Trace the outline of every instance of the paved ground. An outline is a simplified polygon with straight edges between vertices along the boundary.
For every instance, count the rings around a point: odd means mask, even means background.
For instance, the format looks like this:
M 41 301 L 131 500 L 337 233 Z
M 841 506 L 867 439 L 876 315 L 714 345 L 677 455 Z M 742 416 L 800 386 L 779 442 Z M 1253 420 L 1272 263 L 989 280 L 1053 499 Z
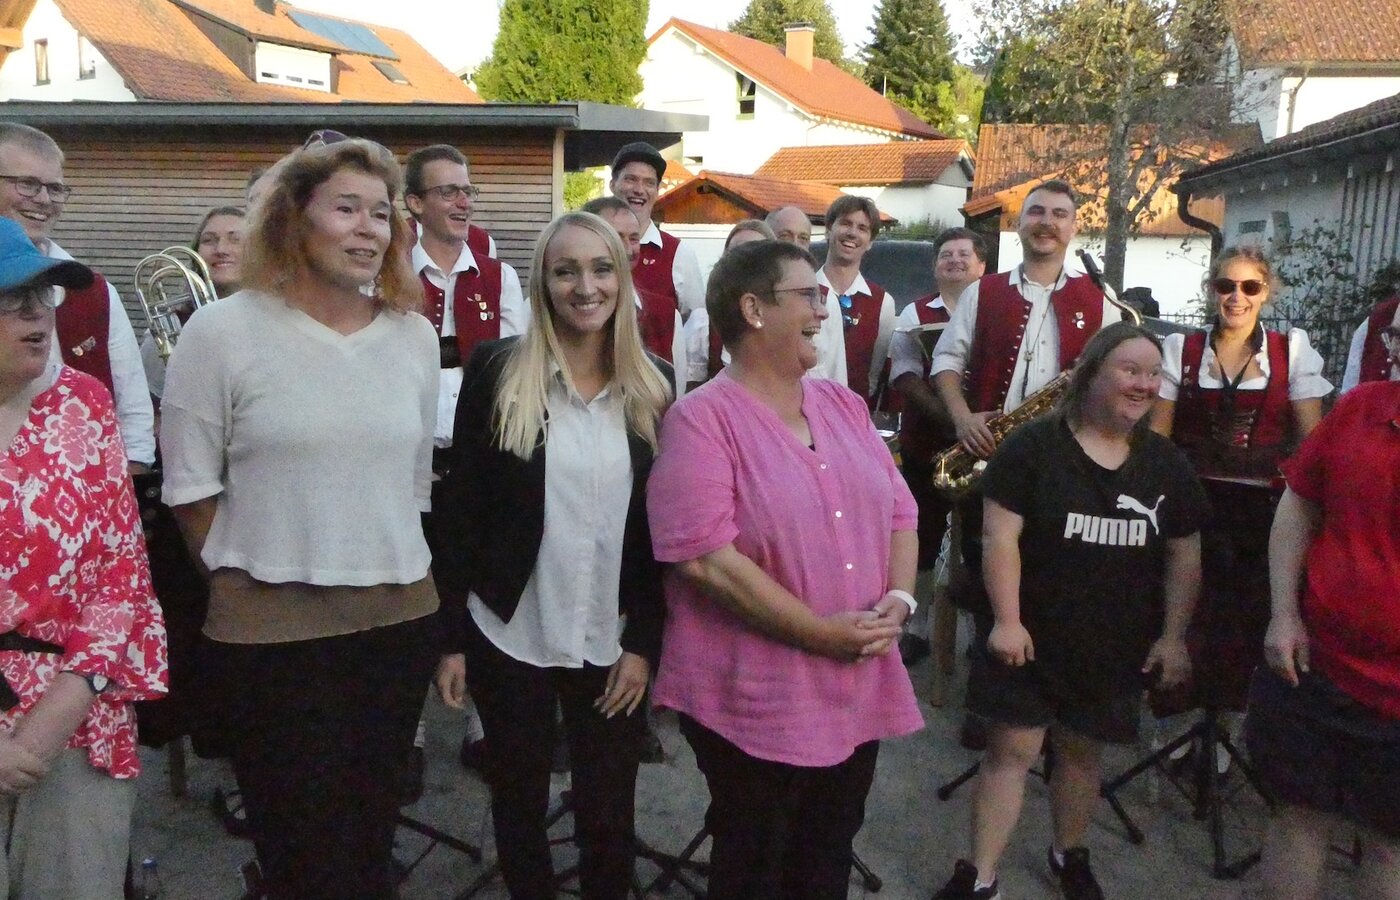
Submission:
M 884 883 L 878 895 L 853 882 L 850 896 L 903 900 L 926 899 L 946 878 L 955 857 L 966 854 L 967 788 L 942 803 L 935 796 L 937 786 L 967 768 L 976 758 L 955 742 L 960 710 L 954 704 L 940 710 L 924 706 L 927 728 L 912 737 L 885 743 L 856 851 Z M 1208 834 L 1169 784 L 1159 783 L 1156 801 L 1150 778 L 1144 777 L 1124 794 L 1126 805 L 1148 836 L 1143 846 L 1131 846 L 1109 808 L 1102 804 L 1089 840 L 1095 865 L 1110 900 L 1231 900 L 1263 896 L 1255 878 L 1223 883 L 1210 877 Z M 135 831 L 135 853 L 158 857 L 169 900 L 231 900 L 242 895 L 237 867 L 251 855 L 251 844 L 226 837 L 206 808 L 218 772 L 212 764 L 196 760 L 190 767 L 190 794 L 184 799 L 170 796 L 163 753 L 147 753 Z M 432 703 L 426 797 L 407 812 L 436 827 L 486 847 L 487 862 L 493 857 L 484 786 L 455 763 L 461 728 L 448 709 Z M 657 848 L 678 852 L 699 827 L 707 795 L 690 753 L 674 726 L 663 718 L 660 731 L 668 755 L 665 764 L 643 766 L 637 797 L 640 837 Z M 1011 900 L 1055 897 L 1042 860 L 1050 836 L 1045 787 L 1033 779 L 1022 821 L 1002 866 L 1003 896 Z M 439 846 L 412 872 L 402 891 L 403 898 L 451 898 L 479 877 L 484 867 Z M 1227 820 L 1232 854 L 1257 847 L 1263 807 L 1243 794 Z M 408 861 L 422 851 L 427 841 L 401 828 L 400 856 Z M 1336 900 L 1352 896 L 1350 876 L 1338 863 L 1330 896 Z M 1129 765 L 1139 750 L 1113 752 L 1106 771 L 1117 772 Z M 490 900 L 507 897 L 498 881 L 477 896 Z M 923 694 L 929 663 L 914 667 L 915 682 Z M 647 883 L 657 870 L 641 862 L 638 875 Z M 687 897 L 675 887 L 658 897 Z M 559 848 L 559 864 L 567 864 L 569 849 Z M 567 834 L 567 819 L 555 832 Z

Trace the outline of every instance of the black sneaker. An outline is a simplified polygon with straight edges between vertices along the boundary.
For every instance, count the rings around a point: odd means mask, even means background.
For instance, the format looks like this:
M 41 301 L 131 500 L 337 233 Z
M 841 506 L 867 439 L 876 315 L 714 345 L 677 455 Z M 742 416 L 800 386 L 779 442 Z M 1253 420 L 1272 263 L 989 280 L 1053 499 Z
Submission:
M 1048 849 L 1048 862 L 1052 873 L 1059 881 L 1063 897 L 1067 900 L 1104 900 L 1104 895 L 1090 868 L 1088 848 L 1076 847 L 1064 851 L 1064 864 L 1060 865 L 1056 863 L 1053 848 Z
M 933 895 L 933 900 L 1001 900 L 996 881 L 990 887 L 976 887 L 978 871 L 975 866 L 964 860 L 958 860 L 955 864 L 953 875 L 945 886 Z

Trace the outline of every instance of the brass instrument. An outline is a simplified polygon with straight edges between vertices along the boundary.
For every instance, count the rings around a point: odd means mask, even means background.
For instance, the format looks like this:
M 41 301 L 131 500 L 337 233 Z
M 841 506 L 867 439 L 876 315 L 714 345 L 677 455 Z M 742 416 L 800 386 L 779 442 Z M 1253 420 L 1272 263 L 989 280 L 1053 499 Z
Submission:
M 205 261 L 194 250 L 181 246 L 173 246 L 143 258 L 136 266 L 133 275 L 136 293 L 161 358 L 167 361 L 173 350 L 182 325 L 177 312 L 185 306 L 197 309 L 217 299 L 217 292 Z
M 976 457 L 959 442 L 935 457 L 933 482 L 935 489 L 948 496 L 958 498 L 974 489 L 986 466 L 986 460 Z M 1069 383 L 1072 369 L 1063 372 L 1044 386 L 1027 397 L 1013 410 L 993 416 L 986 423 L 997 445 L 1016 427 L 1053 409 L 1058 403 Z M 1078 254 L 1087 274 L 1111 304 L 1123 310 L 1126 317 L 1136 325 L 1142 325 L 1142 316 L 1137 310 L 1120 300 L 1111 286 L 1105 282 L 1097 265 L 1087 251 L 1080 250 Z

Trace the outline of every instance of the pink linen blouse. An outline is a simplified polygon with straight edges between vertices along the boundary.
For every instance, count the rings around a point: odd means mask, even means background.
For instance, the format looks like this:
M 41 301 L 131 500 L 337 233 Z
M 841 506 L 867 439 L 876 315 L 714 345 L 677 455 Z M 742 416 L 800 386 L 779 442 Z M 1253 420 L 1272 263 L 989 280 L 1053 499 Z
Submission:
M 875 607 L 886 591 L 892 531 L 915 530 L 918 510 L 889 452 L 873 428 L 863 398 L 831 380 L 804 378 L 802 409 L 811 429 L 815 450 L 803 445 L 781 418 L 724 372 L 674 405 L 664 419 L 659 455 L 648 483 L 648 508 L 656 558 L 671 564 L 695 559 L 731 544 L 820 616 Z M 670 569 L 665 584 L 668 612 L 653 702 L 685 713 L 754 757 L 798 766 L 823 767 L 841 763 L 864 742 L 911 733 L 923 726 L 910 681 L 897 651 L 852 664 L 818 656 L 767 637 Z

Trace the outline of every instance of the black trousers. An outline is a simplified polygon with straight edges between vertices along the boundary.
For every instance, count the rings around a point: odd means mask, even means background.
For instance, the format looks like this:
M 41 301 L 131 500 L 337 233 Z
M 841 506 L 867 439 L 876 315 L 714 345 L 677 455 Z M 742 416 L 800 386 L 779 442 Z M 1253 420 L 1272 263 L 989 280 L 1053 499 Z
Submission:
M 861 744 L 847 760 L 830 767 L 802 767 L 755 758 L 683 713 L 679 723 L 708 785 L 711 801 L 705 820 L 712 836 L 708 893 L 709 900 L 749 900 L 761 897 L 780 897 L 784 900 L 843 900 L 847 898 L 852 864 L 852 843 L 863 822 L 866 801 L 874 776 L 879 746 L 878 740 Z M 765 882 L 772 877 L 778 882 L 776 887 Z
M 416 620 L 337 637 L 273 644 L 235 644 L 210 642 L 206 649 L 215 700 L 230 732 L 234 762 L 269 900 L 385 900 L 396 896 L 390 868 L 398 786 L 437 656 L 431 616 Z
M 486 738 L 485 776 L 491 789 L 495 841 L 505 883 L 513 900 L 551 900 L 556 894 L 546 826 L 557 705 L 561 710 L 570 752 L 575 839 L 578 846 L 581 896 L 586 900 L 624 900 L 631 886 L 635 855 L 634 803 L 645 717 L 642 711 L 605 718 L 592 705 L 604 692 L 608 668 L 588 665 L 580 669 L 538 667 L 514 659 L 496 648 L 468 616 L 466 656 L 468 689 L 475 700 Z

